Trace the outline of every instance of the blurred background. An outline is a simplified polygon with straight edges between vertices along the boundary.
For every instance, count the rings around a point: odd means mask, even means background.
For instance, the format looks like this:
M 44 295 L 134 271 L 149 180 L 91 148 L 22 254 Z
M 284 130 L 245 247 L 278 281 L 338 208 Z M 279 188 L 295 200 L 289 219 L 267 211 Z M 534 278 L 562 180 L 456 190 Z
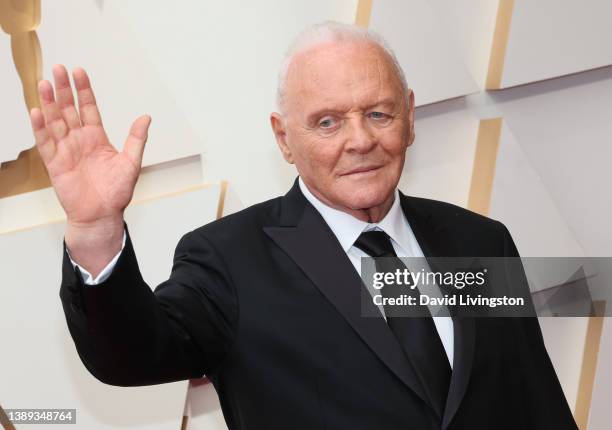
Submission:
M 228 213 L 287 192 L 297 172 L 280 157 L 269 123 L 269 113 L 274 111 L 277 76 L 283 54 L 292 38 L 305 26 L 325 20 L 355 23 L 378 31 L 394 49 L 416 98 L 416 141 L 410 148 L 400 188 L 406 193 L 450 202 L 505 222 L 522 256 L 612 257 L 612 168 L 612 25 L 612 3 L 607 0 L 289 0 L 164 1 L 126 0 L 0 0 L 0 274 L 0 404 L 4 408 L 77 408 L 77 428 L 226 429 L 213 388 L 204 381 L 187 381 L 150 387 L 118 388 L 101 384 L 82 366 L 66 327 L 59 298 L 64 217 L 34 144 L 27 111 L 39 104 L 35 87 L 39 79 L 52 79 L 51 67 L 57 63 L 88 70 L 110 140 L 120 150 L 132 120 L 145 112 L 153 117 L 139 182 L 126 216 L 143 275 L 152 288 L 169 277 L 174 247 L 184 233 Z M 567 398 L 581 429 L 607 429 L 612 415 L 606 401 L 612 394 L 612 325 L 606 317 L 558 318 L 540 318 L 545 341 Z

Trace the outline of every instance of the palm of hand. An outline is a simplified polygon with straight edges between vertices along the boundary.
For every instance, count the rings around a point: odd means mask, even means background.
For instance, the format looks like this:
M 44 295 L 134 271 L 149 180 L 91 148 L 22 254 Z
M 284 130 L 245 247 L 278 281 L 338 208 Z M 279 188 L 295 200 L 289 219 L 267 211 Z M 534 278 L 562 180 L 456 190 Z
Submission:
M 56 155 L 46 166 L 59 199 L 69 219 L 75 222 L 85 223 L 123 211 L 131 199 L 140 168 L 122 152 L 118 152 L 109 142 L 101 126 L 85 126 L 80 129 L 70 131 L 58 144 Z
M 103 127 L 88 78 L 83 69 L 76 69 L 73 74 L 79 102 L 79 114 L 77 114 L 67 73 L 63 66 L 55 66 L 53 71 L 56 85 L 57 102 L 54 100 L 53 89 L 48 81 L 41 81 L 38 87 L 43 111 L 32 109 L 31 118 L 37 146 L 40 152 L 59 200 L 67 215 L 68 220 L 74 223 L 91 223 L 103 218 L 121 214 L 131 199 L 140 169 L 150 119 L 147 115 L 139 118 L 133 124 L 122 152 L 117 151 L 109 141 Z

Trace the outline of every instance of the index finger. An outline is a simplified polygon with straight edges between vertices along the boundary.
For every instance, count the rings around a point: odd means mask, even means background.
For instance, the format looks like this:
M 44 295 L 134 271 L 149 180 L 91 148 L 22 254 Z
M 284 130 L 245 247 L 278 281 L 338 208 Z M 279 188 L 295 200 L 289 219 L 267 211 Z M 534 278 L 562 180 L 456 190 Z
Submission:
M 73 78 L 77 91 L 77 95 L 81 120 L 84 125 L 102 125 L 102 121 L 99 112 L 94 94 L 87 74 L 83 68 L 75 68 L 73 71 Z

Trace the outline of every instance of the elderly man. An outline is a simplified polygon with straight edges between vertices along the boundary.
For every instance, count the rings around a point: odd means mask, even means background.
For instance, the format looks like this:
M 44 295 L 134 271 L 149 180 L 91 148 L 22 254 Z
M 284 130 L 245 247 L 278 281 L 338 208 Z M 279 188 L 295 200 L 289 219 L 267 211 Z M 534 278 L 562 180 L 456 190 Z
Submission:
M 135 120 L 122 152 L 117 152 L 106 138 L 88 79 L 82 68 L 73 72 L 80 107 L 77 114 L 67 73 L 61 65 L 54 68 L 55 96 L 50 82 L 40 82 L 41 109 L 30 113 L 37 144 L 67 217 L 61 298 L 70 331 L 85 367 L 102 382 L 122 386 L 157 384 L 208 375 L 217 390 L 227 423 L 230 429 L 576 429 L 543 343 L 536 319 L 401 318 L 361 316 L 360 258 L 364 256 L 518 256 L 517 251 L 504 225 L 449 204 L 402 195 L 397 189 L 407 148 L 414 140 L 414 97 L 392 52 L 374 33 L 351 26 L 327 23 L 303 31 L 290 50 L 281 70 L 278 95 L 280 112 L 271 114 L 271 125 L 284 158 L 297 166 L 299 177 L 285 196 L 266 201 L 185 234 L 177 244 L 171 276 L 152 292 L 141 276 L 123 213 L 131 198 L 140 168 L 150 117 Z

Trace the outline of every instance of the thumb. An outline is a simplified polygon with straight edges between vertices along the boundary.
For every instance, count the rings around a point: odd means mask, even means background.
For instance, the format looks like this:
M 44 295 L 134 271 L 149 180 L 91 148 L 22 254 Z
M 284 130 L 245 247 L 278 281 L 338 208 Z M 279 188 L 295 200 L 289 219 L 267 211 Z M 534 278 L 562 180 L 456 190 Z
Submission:
M 143 115 L 135 120 L 132 125 L 128 136 L 124 145 L 123 151 L 136 165 L 141 166 L 145 143 L 148 137 L 148 131 L 151 121 L 151 117 L 148 115 Z

